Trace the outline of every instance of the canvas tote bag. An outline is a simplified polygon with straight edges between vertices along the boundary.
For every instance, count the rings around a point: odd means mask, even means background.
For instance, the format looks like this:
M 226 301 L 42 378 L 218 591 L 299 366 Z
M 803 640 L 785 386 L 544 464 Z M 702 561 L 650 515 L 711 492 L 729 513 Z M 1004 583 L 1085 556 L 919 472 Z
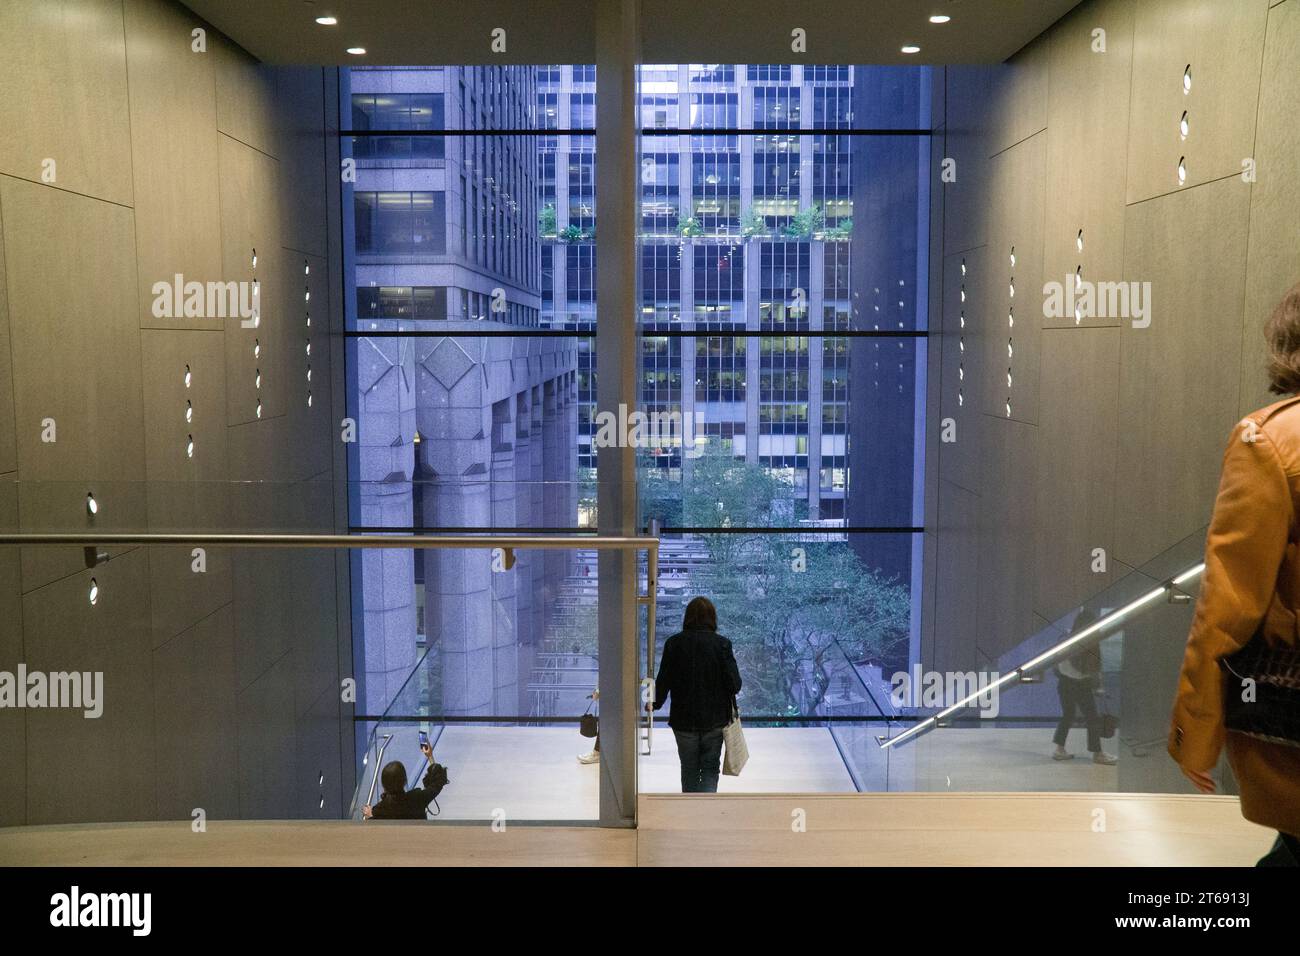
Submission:
M 723 733 L 725 751 L 722 769 L 723 775 L 739 776 L 747 761 L 749 755 L 738 711 L 738 705 L 733 697 L 732 719 L 725 727 Z

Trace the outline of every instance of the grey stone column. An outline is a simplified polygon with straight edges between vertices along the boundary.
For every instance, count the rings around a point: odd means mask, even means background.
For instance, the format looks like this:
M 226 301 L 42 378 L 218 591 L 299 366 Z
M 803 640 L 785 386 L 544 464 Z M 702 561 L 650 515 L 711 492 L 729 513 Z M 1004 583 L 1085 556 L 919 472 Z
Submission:
M 419 340 L 416 373 L 418 426 L 423 439 L 419 445 L 425 472 L 435 477 L 424 492 L 424 526 L 488 528 L 493 517 L 489 468 L 492 464 L 492 406 L 484 381 L 480 340 L 442 337 Z M 426 631 L 431 644 L 436 642 L 441 662 L 443 708 L 447 714 L 484 715 L 492 711 L 495 693 L 493 642 L 493 587 L 490 551 L 477 549 L 426 551 Z
M 534 452 L 534 443 L 531 431 L 531 389 L 526 388 L 512 397 L 515 404 L 515 436 L 513 488 L 515 503 L 516 527 L 532 527 L 538 523 L 533 513 L 530 487 L 531 463 Z M 540 640 L 540 635 L 534 632 L 532 611 L 533 599 L 532 569 L 538 558 L 538 552 L 526 550 L 517 552 L 517 564 L 514 572 L 516 581 L 516 623 L 520 645 L 535 646 Z
M 557 379 L 551 379 L 543 383 L 542 459 L 543 465 L 543 506 L 544 522 L 547 527 L 558 527 L 565 524 L 561 503 L 563 439 Z M 544 551 L 544 567 L 545 593 L 548 597 L 544 609 L 544 619 L 549 626 L 554 623 L 555 603 L 563 576 L 565 552 L 561 550 Z
M 415 396 L 409 387 L 400 340 L 379 338 L 357 341 L 357 368 L 359 404 L 357 431 L 360 486 L 359 493 L 362 526 L 411 526 L 412 522 L 412 477 L 414 466 Z M 362 620 L 365 652 L 363 698 L 357 702 L 362 713 L 383 714 L 416 664 L 416 611 L 414 581 L 414 556 L 412 550 L 362 549 L 359 556 L 364 594 Z
M 544 497 L 544 408 L 543 387 L 536 383 L 531 389 L 530 414 L 530 432 L 533 437 L 532 454 L 530 459 L 529 490 L 532 519 L 536 525 L 548 526 Z M 535 552 L 530 566 L 532 595 L 531 610 L 531 629 L 535 640 L 540 644 L 544 644 L 546 637 L 545 614 L 550 598 L 545 585 L 545 552 Z M 540 377 L 541 362 L 535 357 L 530 360 L 531 382 L 537 382 Z
M 493 602 L 494 714 L 527 713 L 524 685 L 531 666 L 531 655 L 521 659 L 526 648 L 520 641 L 517 629 L 516 589 L 518 577 L 516 569 L 494 570 L 491 577 Z M 515 422 L 514 396 L 493 403 L 491 488 L 492 528 L 512 529 L 517 526 L 514 441 Z

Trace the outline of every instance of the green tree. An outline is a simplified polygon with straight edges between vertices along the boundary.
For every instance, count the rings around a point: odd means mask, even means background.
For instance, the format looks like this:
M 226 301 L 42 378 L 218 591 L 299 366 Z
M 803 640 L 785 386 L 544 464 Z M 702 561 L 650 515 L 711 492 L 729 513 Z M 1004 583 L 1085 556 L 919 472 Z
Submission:
M 677 230 L 679 235 L 685 238 L 697 237 L 703 235 L 703 228 L 699 218 L 692 216 L 678 223 Z
M 829 227 L 824 230 L 823 236 L 826 241 L 846 241 L 852 238 L 853 222 L 852 217 L 846 217 L 837 221 L 836 225 Z
M 767 234 L 769 230 L 765 218 L 754 211 L 751 206 L 742 217 L 740 229 L 743 238 L 751 238 Z
M 906 646 L 910 619 L 909 588 L 867 566 L 847 542 L 812 539 L 797 532 L 776 531 L 758 535 L 719 532 L 696 533 L 708 553 L 706 565 L 692 577 L 692 593 L 707 594 L 717 605 L 721 630 L 733 640 L 745 683 L 746 708 L 750 713 L 813 714 L 830 689 L 833 671 L 861 658 L 893 656 Z M 773 528 L 794 526 L 803 511 L 792 487 L 762 466 L 748 463 L 711 443 L 693 463 L 690 478 L 682 484 L 682 508 L 687 526 L 724 529 L 728 527 Z M 664 628 L 676 629 L 679 609 L 665 609 Z
M 790 238 L 811 238 L 825 227 L 825 217 L 823 209 L 820 203 L 815 203 L 810 207 L 792 216 L 790 221 L 782 230 L 783 234 Z

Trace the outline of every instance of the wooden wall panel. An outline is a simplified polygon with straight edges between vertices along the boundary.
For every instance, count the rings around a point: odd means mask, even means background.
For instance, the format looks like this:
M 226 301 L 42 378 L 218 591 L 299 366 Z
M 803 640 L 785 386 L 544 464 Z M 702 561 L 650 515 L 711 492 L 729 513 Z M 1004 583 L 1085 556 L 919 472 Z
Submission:
M 1241 172 L 1243 159 L 1252 156 L 1267 6 L 1267 0 L 1144 0 L 1135 6 L 1127 193 L 1128 203 L 1136 202 Z M 1186 182 L 1180 186 L 1177 171 L 1180 158 L 1185 158 Z M 1180 133 L 1180 119 L 1186 111 L 1190 128 L 1185 140 Z M 1183 78 L 1187 67 L 1191 66 L 1191 89 L 1185 92 Z
M 990 666 L 1002 652 L 1020 643 L 1031 631 L 1036 558 L 1034 521 L 1038 448 L 1038 428 L 1012 419 L 990 418 L 989 423 L 979 521 L 980 548 L 978 636 L 976 646 L 981 666 Z
M 274 69 L 258 62 L 231 41 L 209 31 L 209 55 L 214 56 L 217 80 L 217 130 L 234 139 L 271 157 L 278 155 L 275 116 L 276 83 Z
M 995 68 L 992 75 L 989 107 L 990 155 L 1000 152 L 1042 131 L 1047 127 L 1050 47 L 1043 36 L 1029 44 L 1011 60 Z
M 1036 593 L 1034 610 L 1051 621 L 1105 588 L 1114 579 L 1111 558 L 1114 521 L 1116 440 L 1120 422 L 1118 399 L 1120 332 L 1116 329 L 1058 329 L 1043 332 L 1042 363 L 1043 387 L 1040 408 L 1038 462 L 1036 473 Z M 1095 572 L 1093 549 L 1104 549 L 1105 573 Z
M 290 304 L 282 326 L 281 349 L 286 358 L 284 370 L 287 416 L 290 423 L 290 435 L 295 451 L 287 463 L 292 466 L 292 479 L 301 480 L 326 474 L 331 468 L 332 444 L 338 438 L 331 419 L 331 365 L 328 304 L 331 269 L 323 258 L 301 254 L 285 249 L 284 254 L 291 266 L 290 274 L 296 276 L 289 297 Z M 310 291 L 310 300 L 303 296 Z
M 4 208 L 4 239 L 14 371 L 20 486 L 20 515 L 23 531 L 137 530 L 145 523 L 141 379 L 132 211 L 128 208 L 9 177 L 0 177 L 0 203 Z M 25 549 L 24 588 L 28 590 L 84 567 L 80 549 Z M 42 421 L 54 420 L 56 441 L 43 441 Z M 87 512 L 86 497 L 94 493 L 100 512 L 92 519 Z
M 987 399 L 985 395 L 985 351 L 990 348 L 987 311 L 982 308 L 987 285 L 985 249 L 981 247 L 948 256 L 943 261 L 943 290 L 939 336 L 942 353 L 938 429 L 939 474 L 941 478 L 973 492 L 980 491 L 979 459 Z M 955 441 L 943 441 L 945 424 L 950 418 L 955 426 Z
M 1123 327 L 1119 400 L 1124 422 L 1119 434 L 1116 476 L 1116 556 L 1137 567 L 1206 524 L 1213 504 L 1224 447 L 1237 416 L 1249 189 L 1237 178 L 1229 178 L 1129 207 L 1126 227 L 1125 276 L 1129 281 L 1150 283 L 1152 307 L 1149 328 Z
M 992 207 L 989 245 L 984 254 L 987 268 L 982 326 L 987 332 L 982 374 L 986 410 L 990 415 L 1032 423 L 1037 420 L 1040 340 L 1043 320 L 1043 236 L 1046 200 L 1046 136 L 1039 134 L 991 158 L 989 200 Z
M 155 282 L 173 283 L 175 275 L 203 283 L 221 279 L 220 210 L 218 190 L 215 69 L 213 53 L 194 52 L 190 32 L 201 23 L 177 5 L 157 0 L 132 0 L 125 7 L 131 122 L 132 171 L 134 175 L 141 328 L 220 329 L 225 325 L 219 316 L 186 317 L 179 308 L 171 315 L 154 315 Z
M 0 775 L 0 827 L 21 825 L 26 822 L 26 726 L 25 711 L 13 708 L 0 709 L 0 765 L 5 769 Z M 0 669 L 12 672 L 16 663 L 25 660 L 19 552 L 12 548 L 0 548 L 0 614 L 6 625 L 0 629 Z M 0 529 L 15 533 L 18 524 L 17 487 L 14 475 L 0 476 Z
M 144 550 L 137 549 L 96 567 L 62 579 L 24 595 L 23 619 L 25 628 L 27 665 L 30 671 L 103 672 L 103 709 L 101 717 L 88 720 L 81 709 L 42 709 L 27 712 L 28 824 L 153 819 L 156 809 L 155 734 L 148 570 Z M 100 588 L 94 605 L 88 598 L 92 578 Z
M 288 819 L 297 816 L 300 805 L 297 770 L 299 763 L 296 723 L 294 717 L 293 672 L 291 657 L 285 655 L 265 671 L 249 686 L 239 691 L 237 708 L 239 756 L 238 779 L 241 817 L 248 819 Z
M 1297 212 L 1300 208 L 1300 80 L 1300 2 L 1290 0 L 1269 10 L 1255 147 L 1258 176 L 1251 188 L 1250 234 L 1247 261 L 1246 295 L 1243 331 L 1240 414 L 1246 414 L 1277 399 L 1268 392 L 1264 367 L 1266 352 L 1262 332 L 1265 321 L 1285 292 L 1300 280 L 1300 230 L 1297 226 Z
M 125 49 L 121 0 L 8 0 L 0 5 L 0 131 L 0 173 L 128 206 L 133 202 Z M 54 160 L 53 179 L 48 178 L 45 160 Z
M 277 94 L 277 138 L 276 154 L 281 162 L 282 195 L 278 207 L 281 217 L 282 244 L 296 251 L 322 257 L 326 254 L 326 210 L 324 96 L 322 71 L 317 68 L 283 67 L 276 70 Z
M 225 320 L 228 423 L 233 425 L 272 418 L 284 413 L 285 357 L 276 346 L 286 319 L 290 271 L 279 241 L 277 163 L 264 154 L 228 136 L 220 136 L 218 145 L 221 194 L 221 229 L 224 279 L 256 283 L 259 314 L 255 320 L 236 317 Z M 260 388 L 256 375 L 262 371 Z
M 3 209 L 0 205 L 0 476 L 17 470 L 16 429 L 9 321 L 6 288 L 3 231 Z
M 215 611 L 153 652 L 154 704 L 157 727 L 157 819 L 190 819 L 194 809 L 201 808 L 210 820 L 231 819 L 239 817 L 238 788 L 238 725 L 233 630 L 229 605 Z
M 143 352 L 149 530 L 166 534 L 191 530 L 225 531 L 230 529 L 232 515 L 228 479 L 224 346 L 223 333 L 204 331 L 147 330 L 141 334 Z M 198 623 L 232 598 L 229 553 L 223 549 L 205 549 L 201 573 L 195 571 L 192 548 L 150 548 L 150 568 L 153 593 L 168 595 L 168 600 L 154 603 L 153 621 L 157 646 Z M 186 454 L 193 439 L 193 458 Z
M 1129 99 L 1132 50 L 1132 3 L 1128 0 L 1110 0 L 1081 7 L 1053 30 L 1047 139 L 1047 193 L 1043 281 L 1065 284 L 1076 274 L 1085 281 L 1118 281 L 1122 270 Z M 1068 311 L 1060 318 L 1044 316 L 1044 327 L 1115 325 L 1118 319 Z M 1094 30 L 1105 30 L 1105 52 L 1097 52 Z
M 979 643 L 979 598 L 981 575 L 980 497 L 959 486 L 941 480 L 941 504 L 936 519 L 937 552 L 935 569 L 936 589 L 942 599 L 937 602 L 934 617 L 933 657 L 927 665 L 937 670 L 968 670 L 977 666 L 976 648 Z
M 955 253 L 986 244 L 988 227 L 987 176 L 990 135 L 987 118 L 993 67 L 949 67 L 944 70 L 946 94 L 946 107 L 944 137 L 946 159 L 952 159 L 955 179 L 943 183 L 939 195 L 944 205 L 944 254 Z

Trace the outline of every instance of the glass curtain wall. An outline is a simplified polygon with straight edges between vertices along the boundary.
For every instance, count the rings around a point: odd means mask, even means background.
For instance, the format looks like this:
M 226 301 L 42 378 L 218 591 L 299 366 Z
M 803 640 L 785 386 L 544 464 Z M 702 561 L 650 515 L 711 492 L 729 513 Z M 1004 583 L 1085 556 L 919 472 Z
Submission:
M 919 620 L 914 554 L 923 524 L 919 503 L 921 401 L 928 207 L 928 70 L 896 68 L 681 64 L 640 68 L 638 411 L 661 424 L 635 443 L 641 516 L 662 529 L 658 644 L 679 627 L 684 603 L 696 593 L 713 597 L 746 679 L 740 705 L 770 755 L 791 748 L 813 755 L 799 773 L 747 779 L 741 789 L 855 790 L 855 779 L 831 729 L 835 721 L 881 716 L 889 674 L 911 662 Z M 553 66 L 360 68 L 343 71 L 344 250 L 347 279 L 351 526 L 362 532 L 591 534 L 595 526 L 598 222 L 594 68 Z M 361 683 L 357 740 L 359 801 L 385 739 L 413 775 L 420 761 L 414 735 L 423 729 L 464 775 L 444 802 L 449 819 L 487 818 L 501 805 L 534 819 L 595 819 L 598 769 L 576 727 L 597 679 L 595 552 L 560 548 L 505 557 L 484 551 L 367 551 L 354 558 L 354 630 Z M 675 790 L 675 749 L 661 719 L 653 756 L 640 767 L 642 790 Z
M 720 630 L 733 641 L 745 686 L 739 700 L 759 766 L 744 779 L 723 779 L 722 790 L 854 790 L 864 785 L 832 730 L 838 723 L 885 718 L 891 674 L 914 663 L 918 630 L 921 444 L 929 209 L 929 70 L 921 68 L 763 64 L 667 64 L 641 67 L 640 406 L 646 415 L 681 420 L 681 440 L 664 442 L 660 433 L 638 451 L 639 499 L 645 522 L 657 521 L 664 532 L 658 610 L 660 641 L 680 628 L 684 606 L 696 594 L 708 595 L 718 608 Z M 674 743 L 667 730 L 641 766 L 642 791 L 678 789 Z
M 354 68 L 343 72 L 344 242 L 347 309 L 352 531 L 369 533 L 578 535 L 594 533 L 594 493 L 583 482 L 578 446 L 580 396 L 592 388 L 592 337 L 595 331 L 594 74 L 584 66 L 432 67 Z M 359 681 L 357 748 L 360 814 L 380 754 L 402 761 L 413 784 L 422 761 L 417 734 L 429 735 L 436 760 L 449 766 L 453 784 L 441 803 L 448 819 L 537 819 L 589 821 L 598 818 L 598 769 L 574 759 L 595 742 L 579 737 L 576 725 L 596 684 L 595 552 L 571 546 L 550 550 L 391 550 L 362 552 L 354 559 L 354 653 Z

